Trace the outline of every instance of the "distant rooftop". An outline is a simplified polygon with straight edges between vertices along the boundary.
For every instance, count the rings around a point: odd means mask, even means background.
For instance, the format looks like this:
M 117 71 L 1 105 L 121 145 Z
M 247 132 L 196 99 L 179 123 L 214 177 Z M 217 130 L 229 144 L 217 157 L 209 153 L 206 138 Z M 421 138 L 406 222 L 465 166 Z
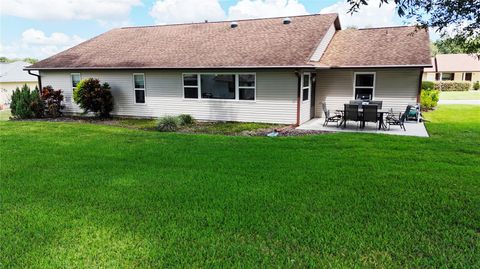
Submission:
M 15 61 L 17 62 L 5 63 L 0 63 L 0 82 L 36 82 L 37 78 L 35 76 L 28 74 L 28 72 L 23 70 L 26 66 L 30 66 L 31 64 L 27 62 L 21 61 Z
M 480 62 L 479 58 L 475 55 L 463 54 L 437 54 L 436 57 L 432 58 L 432 63 L 433 67 L 424 69 L 425 72 L 480 72 Z

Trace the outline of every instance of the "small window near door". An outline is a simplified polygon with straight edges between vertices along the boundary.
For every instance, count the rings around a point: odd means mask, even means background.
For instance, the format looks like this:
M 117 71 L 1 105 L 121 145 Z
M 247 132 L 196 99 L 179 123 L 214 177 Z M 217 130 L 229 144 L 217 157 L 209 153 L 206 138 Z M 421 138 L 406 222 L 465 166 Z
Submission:
M 442 73 L 441 76 L 441 80 L 444 81 L 453 81 L 454 79 L 454 73 Z
M 302 85 L 302 100 L 304 101 L 308 101 L 310 97 L 310 82 L 311 84 L 310 77 L 310 73 L 305 73 L 303 74 Z
M 472 73 L 465 73 L 464 78 L 465 81 L 472 81 Z
M 81 76 L 80 73 L 72 73 L 71 76 L 72 88 L 75 88 L 80 81 L 81 80 Z
M 144 104 L 145 102 L 145 78 L 144 74 L 135 74 L 133 75 L 134 81 L 134 93 L 135 103 L 140 104 Z
M 354 92 L 355 99 L 362 100 L 371 100 L 373 99 L 374 91 L 375 77 L 375 73 L 355 73 Z

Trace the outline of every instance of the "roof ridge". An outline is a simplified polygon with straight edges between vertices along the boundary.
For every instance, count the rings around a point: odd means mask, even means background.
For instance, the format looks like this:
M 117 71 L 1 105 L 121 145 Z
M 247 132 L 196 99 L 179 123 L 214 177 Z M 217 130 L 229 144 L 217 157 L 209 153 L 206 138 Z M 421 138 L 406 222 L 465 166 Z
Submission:
M 368 30 L 383 29 L 400 28 L 417 27 L 414 25 L 399 25 L 397 26 L 389 26 L 379 27 L 363 28 L 355 29 L 358 30 Z
M 158 25 L 154 25 L 134 26 L 128 26 L 117 28 L 118 29 L 144 28 L 163 27 L 172 26 L 193 25 L 198 25 L 211 24 L 218 23 L 239 22 L 247 21 L 264 20 L 274 19 L 287 18 L 309 17 L 315 16 L 338 15 L 338 13 L 332 13 L 326 13 L 322 14 L 318 13 L 312 14 L 299 15 L 291 16 L 278 16 L 274 17 L 252 18 L 247 19 L 231 20 L 213 21 L 201 22 L 195 22 L 181 23 L 177 23 Z

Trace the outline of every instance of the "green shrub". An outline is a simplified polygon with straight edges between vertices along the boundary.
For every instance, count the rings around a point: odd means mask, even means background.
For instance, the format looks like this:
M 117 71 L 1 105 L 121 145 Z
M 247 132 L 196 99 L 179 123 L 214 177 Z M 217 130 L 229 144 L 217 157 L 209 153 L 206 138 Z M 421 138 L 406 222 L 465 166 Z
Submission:
M 157 130 L 164 132 L 172 132 L 177 130 L 178 128 L 179 122 L 179 118 L 174 116 L 165 116 L 161 118 L 160 118 L 157 126 Z
M 113 109 L 113 97 L 111 93 L 109 83 L 100 84 L 100 80 L 92 78 L 88 78 L 80 81 L 77 86 L 74 90 L 74 100 L 84 111 L 84 113 L 90 112 L 94 112 L 100 117 L 109 117 L 110 113 Z
M 53 117 L 53 118 L 61 116 L 61 110 L 65 107 L 61 104 L 64 98 L 61 90 L 54 90 L 52 86 L 47 86 L 42 88 L 41 95 L 42 101 L 44 102 L 45 106 L 45 116 L 49 117 Z
M 10 107 L 12 116 L 15 118 L 23 119 L 30 118 L 39 118 L 43 116 L 44 109 L 44 105 L 39 92 L 37 88 L 35 90 L 31 91 L 29 87 L 25 84 L 22 89 L 16 88 L 12 95 Z
M 437 81 L 439 82 L 435 82 L 435 86 L 434 88 L 435 90 L 446 91 L 467 91 L 470 89 L 471 85 L 471 83 L 469 82 L 465 82 L 445 81 Z
M 439 100 L 439 93 L 441 93 L 437 90 L 422 90 L 421 93 L 421 105 L 422 109 L 426 110 L 430 110 L 437 106 L 437 104 Z
M 422 81 L 422 90 L 434 89 L 435 85 L 435 83 L 431 81 Z
M 195 121 L 195 120 L 191 115 L 187 114 L 182 114 L 178 116 L 180 126 L 181 125 L 190 125 L 194 123 Z
M 479 81 L 475 81 L 477 82 L 473 83 L 473 88 L 476 92 L 477 91 L 480 89 L 480 82 Z

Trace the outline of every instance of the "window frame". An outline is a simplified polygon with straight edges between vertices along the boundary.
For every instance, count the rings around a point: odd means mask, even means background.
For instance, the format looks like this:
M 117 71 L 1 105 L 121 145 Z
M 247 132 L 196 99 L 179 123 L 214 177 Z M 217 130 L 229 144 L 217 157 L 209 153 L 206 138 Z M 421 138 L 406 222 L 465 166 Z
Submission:
M 302 102 L 309 102 L 311 98 L 311 83 L 312 85 L 311 77 L 311 72 L 304 72 L 302 73 L 301 82 L 301 89 L 302 95 L 301 93 Z M 306 74 L 308 77 L 308 86 L 305 87 L 304 84 L 304 78 Z M 307 89 L 308 87 L 308 90 L 307 99 L 304 99 L 304 90 Z
M 136 105 L 146 105 L 147 103 L 147 91 L 146 78 L 145 73 L 133 73 L 132 76 L 133 99 L 133 103 Z M 135 76 L 137 75 L 141 75 L 143 76 L 144 88 L 136 88 L 135 81 Z M 144 102 L 142 103 L 137 102 L 136 99 L 136 91 L 138 90 L 143 90 L 144 92 Z
M 454 81 L 455 79 L 455 73 L 453 72 L 441 72 L 440 79 L 440 81 Z M 450 74 L 452 75 L 451 79 L 445 80 L 443 77 L 444 74 Z
M 182 90 L 183 100 L 190 101 L 203 101 L 226 102 L 256 102 L 257 98 L 257 76 L 255 72 L 184 72 L 181 77 L 182 81 Z M 201 91 L 201 75 L 235 75 L 235 99 L 222 99 L 206 98 L 202 98 Z M 240 82 L 239 81 L 239 75 L 254 75 L 254 86 L 239 86 Z M 252 100 L 241 99 L 239 94 L 240 88 L 245 89 L 254 89 L 254 99 Z M 197 80 L 198 84 L 195 86 L 184 85 L 184 75 L 197 75 Z M 198 88 L 198 98 L 185 98 L 185 88 Z
M 72 94 L 70 98 L 70 103 L 74 104 L 73 92 L 76 87 L 76 85 L 74 88 L 73 83 L 73 75 L 78 75 L 80 78 L 79 83 L 82 79 L 81 73 L 70 73 L 70 85 L 72 89 Z M 67 101 L 66 99 L 65 97 L 65 101 Z
M 472 82 L 473 78 L 473 72 L 464 72 L 463 75 L 463 81 L 467 81 Z M 470 76 L 470 80 L 467 80 L 467 74 L 471 74 L 468 76 Z
M 375 96 L 376 80 L 376 72 L 354 72 L 353 79 L 353 100 L 356 100 L 356 90 L 357 86 L 356 85 L 356 79 L 357 75 L 373 75 L 373 86 L 360 86 L 357 88 L 372 88 L 372 96 L 371 100 L 375 100 Z

